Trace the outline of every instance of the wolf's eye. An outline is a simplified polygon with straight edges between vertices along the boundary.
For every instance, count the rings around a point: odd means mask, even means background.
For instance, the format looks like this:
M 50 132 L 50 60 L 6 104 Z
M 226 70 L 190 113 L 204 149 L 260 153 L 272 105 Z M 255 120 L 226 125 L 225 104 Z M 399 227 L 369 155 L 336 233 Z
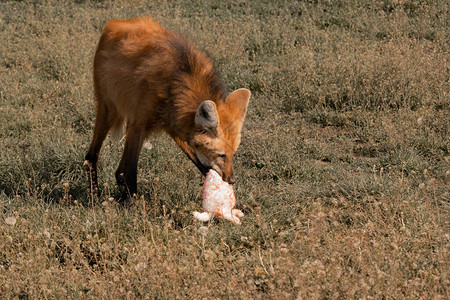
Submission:
M 219 158 L 224 158 L 222 159 L 226 158 L 226 154 L 221 153 L 219 154 L 218 155 Z

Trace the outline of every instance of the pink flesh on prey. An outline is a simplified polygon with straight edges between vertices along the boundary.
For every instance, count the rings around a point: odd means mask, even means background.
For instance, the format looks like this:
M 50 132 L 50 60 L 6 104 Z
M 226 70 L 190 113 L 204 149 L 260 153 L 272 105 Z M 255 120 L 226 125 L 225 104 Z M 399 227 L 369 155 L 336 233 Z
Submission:
M 204 211 L 203 213 L 197 212 L 193 212 L 194 218 L 195 218 L 205 223 L 215 216 L 223 218 L 237 224 L 241 224 L 240 217 L 245 216 L 239 209 L 233 209 L 236 204 L 236 198 L 232 186 L 226 182 L 222 180 L 221 176 L 215 171 L 211 169 L 207 174 L 202 189 L 202 206 Z

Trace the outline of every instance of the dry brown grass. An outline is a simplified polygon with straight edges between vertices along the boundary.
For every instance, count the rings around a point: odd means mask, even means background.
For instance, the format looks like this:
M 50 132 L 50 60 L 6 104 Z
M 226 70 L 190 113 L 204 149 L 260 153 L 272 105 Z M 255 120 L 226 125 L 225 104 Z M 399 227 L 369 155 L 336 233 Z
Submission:
M 447 1 L 266 1 L 250 3 L 243 1 L 216 1 L 197 3 L 182 0 L 150 2 L 48 1 L 0 3 L 0 251 L 0 298 L 150 298 L 371 299 L 450 299 L 449 164 L 449 42 Z M 103 195 L 92 203 L 82 164 L 91 135 L 94 114 L 91 75 L 92 57 L 102 26 L 107 19 L 151 15 L 164 25 L 186 33 L 212 54 L 230 89 L 245 86 L 254 92 L 234 166 L 239 180 L 235 186 L 238 201 L 246 213 L 241 227 L 217 220 L 209 225 L 207 235 L 198 234 L 200 224 L 194 221 L 190 212 L 200 209 L 201 176 L 170 139 L 164 136 L 152 138 L 153 149 L 142 152 L 138 182 L 140 197 L 134 208 L 126 209 L 116 203 L 117 192 L 113 176 L 122 148 L 107 139 L 101 154 L 99 172 Z

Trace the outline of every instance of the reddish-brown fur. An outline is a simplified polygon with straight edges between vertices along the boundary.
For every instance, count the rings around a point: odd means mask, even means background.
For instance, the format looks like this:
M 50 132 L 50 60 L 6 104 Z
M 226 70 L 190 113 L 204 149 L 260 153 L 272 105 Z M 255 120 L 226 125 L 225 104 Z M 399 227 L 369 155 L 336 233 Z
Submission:
M 95 55 L 94 64 L 94 85 L 97 108 L 97 113 L 93 138 L 86 159 L 93 190 L 97 188 L 97 174 L 96 167 L 100 149 L 105 138 L 110 129 L 117 130 L 126 124 L 126 138 L 124 152 L 116 173 L 116 178 L 122 193 L 122 200 L 131 200 L 136 190 L 137 164 L 139 155 L 143 142 L 151 133 L 163 130 L 169 134 L 204 175 L 209 168 L 214 168 L 227 181 L 234 182 L 234 173 L 232 163 L 232 157 L 240 142 L 240 133 L 251 92 L 245 89 L 236 90 L 225 98 L 225 89 L 219 76 L 215 70 L 209 57 L 195 48 L 191 42 L 176 33 L 166 30 L 149 18 L 127 20 L 113 20 L 106 24 Z

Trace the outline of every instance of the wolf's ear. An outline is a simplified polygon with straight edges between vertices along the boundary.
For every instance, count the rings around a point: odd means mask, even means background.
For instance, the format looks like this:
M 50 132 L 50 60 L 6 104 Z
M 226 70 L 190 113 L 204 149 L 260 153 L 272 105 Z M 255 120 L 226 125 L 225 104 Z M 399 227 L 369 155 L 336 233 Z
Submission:
M 250 90 L 243 88 L 241 88 L 234 91 L 230 94 L 229 94 L 225 100 L 225 103 L 236 110 L 238 114 L 239 119 L 242 120 L 244 119 L 246 114 L 249 101 L 251 94 Z
M 209 130 L 213 132 L 213 133 L 217 131 L 216 130 L 218 125 L 218 117 L 217 110 L 216 106 L 214 102 L 210 100 L 206 100 L 201 103 L 198 107 L 195 117 L 195 124 L 207 130 Z

